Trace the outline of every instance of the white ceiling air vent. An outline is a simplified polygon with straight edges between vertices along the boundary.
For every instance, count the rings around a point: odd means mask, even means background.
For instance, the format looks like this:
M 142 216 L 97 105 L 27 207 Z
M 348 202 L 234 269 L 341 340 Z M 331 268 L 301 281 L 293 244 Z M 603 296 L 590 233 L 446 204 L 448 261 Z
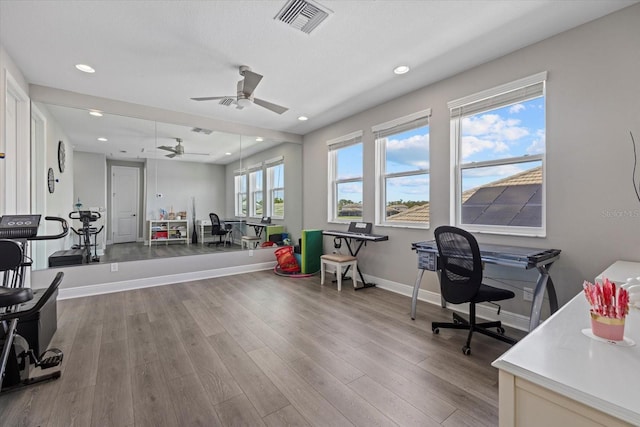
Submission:
M 276 16 L 274 19 L 284 22 L 290 26 L 295 28 L 305 33 L 310 34 L 321 22 L 325 20 L 332 11 L 310 0 L 289 0 Z
M 207 135 L 210 135 L 213 131 L 209 129 L 200 128 L 196 127 L 194 127 L 193 129 L 192 127 L 192 132 L 199 133 L 203 133 Z

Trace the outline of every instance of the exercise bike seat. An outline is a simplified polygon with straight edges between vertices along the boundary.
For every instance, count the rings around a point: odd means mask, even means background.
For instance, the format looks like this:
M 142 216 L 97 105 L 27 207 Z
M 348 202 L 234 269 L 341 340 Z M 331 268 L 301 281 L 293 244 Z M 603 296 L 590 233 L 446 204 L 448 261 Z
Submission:
M 9 288 L 0 286 L 0 308 L 8 307 L 26 302 L 33 299 L 33 294 L 32 289 L 28 288 Z

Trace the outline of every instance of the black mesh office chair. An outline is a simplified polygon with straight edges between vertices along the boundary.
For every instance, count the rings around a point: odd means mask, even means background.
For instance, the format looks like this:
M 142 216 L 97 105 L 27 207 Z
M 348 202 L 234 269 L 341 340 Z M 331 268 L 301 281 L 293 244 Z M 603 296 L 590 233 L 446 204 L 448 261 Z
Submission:
M 465 355 L 471 354 L 470 342 L 474 331 L 513 345 L 518 341 L 504 335 L 504 329 L 499 321 L 476 323 L 476 304 L 481 302 L 498 301 L 514 298 L 515 294 L 511 291 L 482 284 L 483 276 L 481 255 L 477 242 L 473 235 L 459 228 L 448 226 L 442 226 L 435 229 L 434 234 L 439 253 L 441 294 L 445 301 L 454 304 L 469 303 L 469 321 L 453 312 L 453 323 L 432 322 L 432 330 L 435 334 L 439 334 L 439 328 L 468 329 L 469 332 L 466 343 L 462 350 Z M 487 329 L 497 327 L 497 333 Z
M 221 222 L 217 214 L 213 213 L 210 213 L 211 228 L 211 232 L 212 236 L 219 236 L 219 241 L 209 242 L 208 245 L 216 244 L 216 246 L 221 245 L 225 245 L 228 241 L 230 244 L 229 237 L 232 232 L 232 224 L 225 224 Z

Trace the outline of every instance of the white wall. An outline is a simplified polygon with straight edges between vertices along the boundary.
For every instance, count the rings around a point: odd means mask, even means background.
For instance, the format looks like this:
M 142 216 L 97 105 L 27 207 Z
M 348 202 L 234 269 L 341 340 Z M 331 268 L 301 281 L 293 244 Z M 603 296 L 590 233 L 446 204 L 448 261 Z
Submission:
M 536 238 L 478 235 L 480 242 L 563 249 L 562 255 L 551 271 L 562 304 L 579 292 L 583 279 L 592 279 L 617 259 L 640 261 L 640 201 L 636 198 L 631 182 L 633 161 L 630 129 L 640 143 L 640 5 L 635 5 L 437 83 L 428 86 L 304 136 L 303 191 L 305 195 L 303 208 L 305 228 L 337 228 L 327 223 L 327 140 L 358 130 L 364 130 L 364 220 L 374 222 L 374 139 L 370 130 L 372 125 L 428 108 L 433 110 L 430 127 L 431 183 L 430 193 L 431 227 L 429 231 L 377 227 L 374 232 L 389 234 L 389 242 L 371 244 L 362 250 L 359 264 L 365 273 L 392 282 L 413 286 L 417 271 L 416 254 L 409 249 L 411 242 L 432 239 L 434 227 L 449 223 L 450 177 L 449 101 L 542 71 L 548 70 L 547 102 L 547 238 Z M 422 289 L 440 292 L 435 273 L 425 274 Z M 522 303 L 521 299 L 505 305 L 506 309 L 528 315 L 529 304 Z M 492 272 L 507 277 L 512 272 Z
M 24 173 L 19 177 L 27 182 L 23 182 L 23 186 L 30 187 L 30 182 L 29 163 L 27 158 L 23 158 L 22 152 L 28 152 L 28 150 L 22 150 L 18 147 L 13 146 L 9 148 L 6 136 L 6 113 L 7 113 L 5 101 L 7 97 L 7 80 L 11 77 L 17 86 L 19 91 L 29 94 L 28 85 L 21 72 L 17 67 L 2 45 L 0 43 L 0 152 L 9 154 L 15 152 L 14 156 L 9 155 L 4 159 L 0 159 L 0 181 L 8 183 L 0 187 L 0 215 L 7 213 L 16 213 L 16 198 L 7 206 L 7 197 L 10 195 L 15 195 L 23 189 L 19 188 L 16 175 L 20 171 Z M 29 129 L 29 117 L 23 117 L 27 120 L 17 125 Z M 19 143 L 29 143 L 28 138 L 19 138 Z M 25 199 L 29 200 L 29 196 Z
M 220 216 L 224 216 L 225 208 L 225 196 L 228 184 L 225 180 L 225 167 L 220 165 L 169 160 L 160 160 L 148 159 L 147 164 L 147 195 L 146 204 L 147 208 L 146 219 L 159 219 L 159 209 L 165 209 L 168 213 L 172 208 L 174 212 L 187 211 L 187 220 L 192 221 L 192 198 L 195 198 L 196 206 L 196 219 L 207 219 L 210 212 L 220 212 Z M 158 193 L 162 194 L 162 198 L 155 197 Z M 189 230 L 189 237 L 193 231 Z
M 57 124 L 45 106 L 40 106 L 40 110 L 46 120 L 45 145 L 46 143 L 46 156 L 45 167 L 53 169 L 55 178 L 58 180 L 55 184 L 55 189 L 54 193 L 45 192 L 46 196 L 46 212 L 38 212 L 44 215 L 55 216 L 67 219 L 69 214 L 74 208 L 74 155 L 70 139 L 66 135 Z M 73 237 L 71 232 L 65 239 L 53 240 L 45 241 L 47 257 L 58 250 L 70 248 L 73 243 Z M 60 173 L 58 166 L 58 145 L 59 141 L 64 141 L 65 145 L 66 161 L 66 166 L 64 172 Z M 57 223 L 46 224 L 46 234 L 58 233 L 60 229 Z

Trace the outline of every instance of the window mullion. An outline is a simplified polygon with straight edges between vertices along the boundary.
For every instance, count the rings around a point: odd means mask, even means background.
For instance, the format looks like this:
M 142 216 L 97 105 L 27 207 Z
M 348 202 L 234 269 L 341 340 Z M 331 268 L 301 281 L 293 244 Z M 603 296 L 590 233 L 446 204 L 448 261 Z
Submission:
M 480 162 L 476 162 L 464 163 L 459 166 L 462 170 L 493 166 L 497 166 L 513 164 L 530 162 L 543 160 L 543 155 L 528 155 L 526 156 L 514 157 L 501 159 L 497 160 L 489 160 Z

